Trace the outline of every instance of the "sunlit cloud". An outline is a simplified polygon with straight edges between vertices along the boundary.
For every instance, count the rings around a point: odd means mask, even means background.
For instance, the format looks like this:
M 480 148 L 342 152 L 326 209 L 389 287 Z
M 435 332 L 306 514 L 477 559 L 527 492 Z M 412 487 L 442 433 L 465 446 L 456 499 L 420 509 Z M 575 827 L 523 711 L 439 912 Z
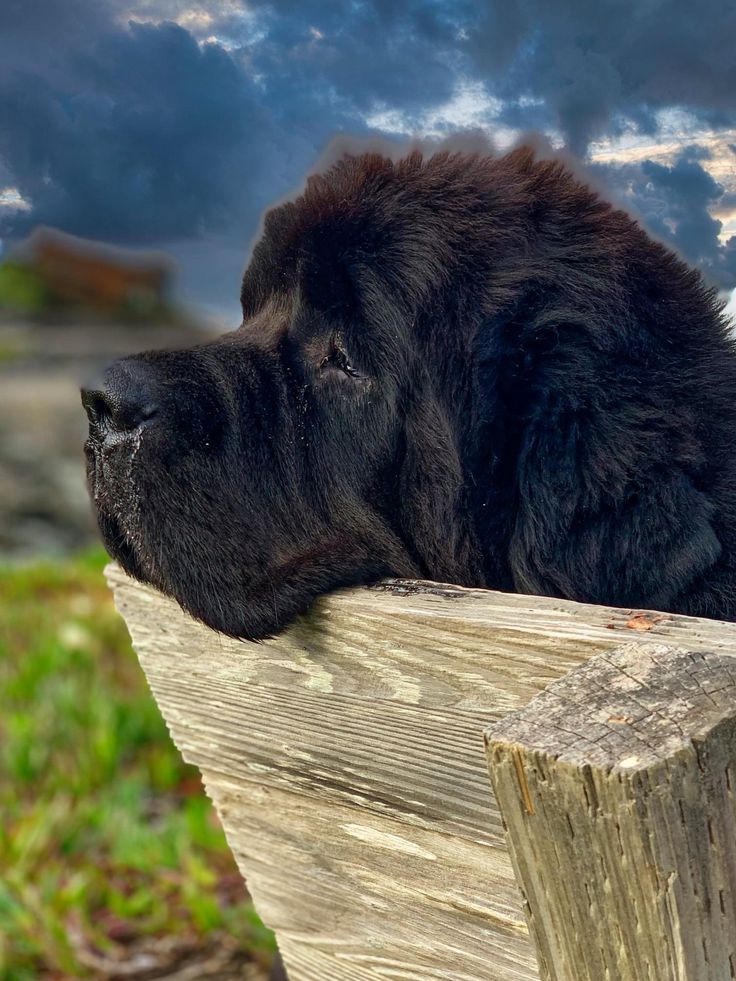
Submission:
M 709 155 L 703 159 L 703 164 L 708 173 L 728 190 L 736 190 L 736 156 L 732 148 L 736 140 L 736 128 L 727 128 L 716 131 L 703 127 L 693 115 L 685 112 L 672 110 L 660 113 L 656 137 L 639 133 L 631 127 L 628 131 L 618 135 L 594 141 L 589 146 L 588 157 L 596 163 L 637 163 L 647 159 L 669 164 L 686 148 L 695 144 L 707 151 Z
M 452 96 L 449 100 L 414 113 L 410 113 L 396 107 L 377 107 L 362 118 L 367 127 L 388 135 L 424 139 L 441 139 L 453 133 L 468 131 L 477 131 L 488 137 L 497 148 L 503 149 L 511 145 L 519 137 L 519 131 L 500 122 L 499 117 L 506 104 L 490 94 L 482 82 L 464 79 L 458 83 Z M 563 141 L 559 132 L 551 130 L 546 133 L 553 145 L 560 145 Z M 529 105 L 536 101 L 528 98 L 519 101 Z
M 134 0 L 117 13 L 116 21 L 123 28 L 130 22 L 158 24 L 164 21 L 174 22 L 189 32 L 201 43 L 216 44 L 228 51 L 235 51 L 263 39 L 264 33 L 261 27 L 262 13 L 239 0 L 210 0 L 200 3 L 193 3 L 189 0 Z
M 16 187 L 5 187 L 0 190 L 0 208 L 6 208 L 14 210 L 25 211 L 30 210 L 31 206 L 29 202 L 25 200 L 19 191 Z

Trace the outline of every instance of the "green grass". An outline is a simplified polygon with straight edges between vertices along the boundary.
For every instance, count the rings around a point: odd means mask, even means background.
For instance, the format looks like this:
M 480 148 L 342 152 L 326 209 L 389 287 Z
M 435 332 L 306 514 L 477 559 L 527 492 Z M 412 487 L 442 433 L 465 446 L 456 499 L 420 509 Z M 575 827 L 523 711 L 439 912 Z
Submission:
M 184 764 L 169 738 L 103 580 L 104 554 L 96 551 L 67 562 L 0 569 L 0 981 L 97 976 L 95 966 L 101 959 L 130 960 L 133 953 L 154 956 L 164 944 L 194 949 L 225 947 L 267 965 L 272 956 L 273 940 L 258 919 L 237 874 L 220 827 L 194 769 Z
M 48 301 L 47 290 L 39 274 L 29 267 L 19 262 L 7 260 L 0 264 L 0 308 L 31 315 L 42 312 Z
M 4 343 L 0 340 L 0 368 L 4 365 L 20 359 L 24 353 L 23 349 L 19 346 L 15 346 L 10 344 Z

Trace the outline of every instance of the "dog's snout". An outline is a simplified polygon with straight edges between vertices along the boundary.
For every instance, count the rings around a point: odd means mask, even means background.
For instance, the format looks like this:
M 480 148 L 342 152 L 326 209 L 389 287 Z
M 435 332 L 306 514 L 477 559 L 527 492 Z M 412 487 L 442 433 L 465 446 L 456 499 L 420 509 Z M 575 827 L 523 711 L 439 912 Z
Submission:
M 117 363 L 107 370 L 102 378 L 93 381 L 81 389 L 81 400 L 90 424 L 102 433 L 110 431 L 123 432 L 132 431 L 158 414 L 158 406 L 151 379 L 145 365 L 134 361 Z
M 81 401 L 90 423 L 97 426 L 105 425 L 110 415 L 109 405 L 106 399 L 105 393 L 97 383 L 91 382 L 86 386 L 82 387 L 81 392 Z

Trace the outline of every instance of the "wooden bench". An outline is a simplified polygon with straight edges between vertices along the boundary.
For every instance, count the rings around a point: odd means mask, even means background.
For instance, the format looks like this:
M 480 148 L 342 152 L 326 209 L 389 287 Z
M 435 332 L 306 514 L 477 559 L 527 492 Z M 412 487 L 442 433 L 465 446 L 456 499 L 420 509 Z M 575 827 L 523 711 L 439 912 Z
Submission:
M 156 699 L 182 755 L 198 766 L 260 914 L 276 935 L 291 981 L 359 981 L 397 979 L 460 981 L 725 981 L 736 976 L 736 625 L 428 583 L 395 581 L 327 596 L 285 633 L 262 644 L 228 639 L 195 622 L 172 601 L 128 578 L 113 564 L 106 573 Z

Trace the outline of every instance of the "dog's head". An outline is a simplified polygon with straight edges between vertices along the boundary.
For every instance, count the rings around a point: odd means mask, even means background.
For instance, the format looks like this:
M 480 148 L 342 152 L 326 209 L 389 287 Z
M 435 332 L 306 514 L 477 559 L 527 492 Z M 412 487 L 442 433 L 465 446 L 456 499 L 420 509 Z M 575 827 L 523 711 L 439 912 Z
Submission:
M 408 173 L 423 174 L 422 161 L 404 162 L 405 175 L 397 181 L 397 167 L 379 157 L 348 158 L 323 177 L 311 179 L 304 196 L 271 212 L 242 284 L 243 326 L 213 342 L 187 351 L 147 353 L 117 361 L 82 397 L 91 424 L 86 449 L 90 490 L 106 547 L 130 574 L 155 585 L 208 625 L 234 636 L 257 638 L 277 632 L 318 595 L 338 586 L 369 582 L 388 575 L 429 577 L 464 582 L 477 578 L 477 562 L 463 507 L 464 477 L 453 414 L 463 396 L 453 388 L 452 352 L 421 332 L 443 277 L 441 240 L 432 241 L 431 216 L 414 200 L 396 201 Z

